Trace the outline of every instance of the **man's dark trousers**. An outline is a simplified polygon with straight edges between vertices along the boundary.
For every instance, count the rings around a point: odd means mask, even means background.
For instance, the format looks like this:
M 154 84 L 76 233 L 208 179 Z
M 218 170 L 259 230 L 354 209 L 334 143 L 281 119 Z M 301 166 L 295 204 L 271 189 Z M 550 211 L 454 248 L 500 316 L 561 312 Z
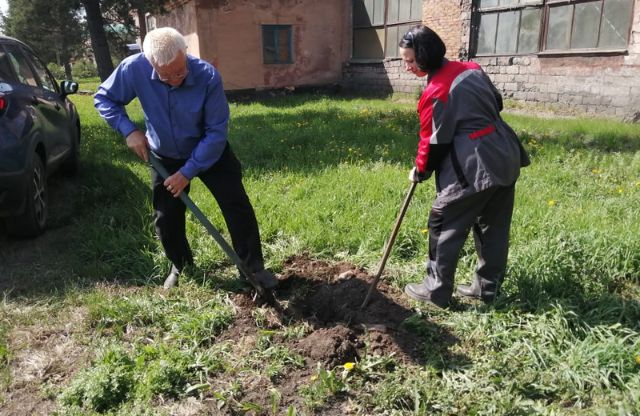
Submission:
M 221 210 L 231 237 L 233 247 L 238 255 L 253 272 L 263 270 L 264 265 L 258 226 L 254 211 L 242 183 L 241 165 L 228 144 L 219 160 L 208 170 L 201 172 L 198 176 L 215 198 Z M 151 168 L 153 195 L 153 205 L 155 213 L 155 227 L 168 259 L 172 262 L 174 269 L 181 270 L 186 266 L 193 263 L 192 253 L 186 237 L 185 218 L 186 207 L 182 201 L 171 194 L 163 184 L 164 180 L 155 170 Z M 175 173 L 185 164 L 185 160 L 167 158 L 157 154 L 158 158 L 170 174 Z M 183 192 L 189 192 L 190 185 Z

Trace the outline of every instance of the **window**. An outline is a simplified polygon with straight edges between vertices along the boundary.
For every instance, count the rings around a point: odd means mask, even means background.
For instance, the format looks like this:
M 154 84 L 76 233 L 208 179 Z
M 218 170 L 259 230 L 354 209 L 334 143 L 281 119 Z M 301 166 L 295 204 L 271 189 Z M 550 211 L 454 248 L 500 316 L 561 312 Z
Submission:
M 42 85 L 42 88 L 48 91 L 53 92 L 57 92 L 57 87 L 55 82 L 50 75 L 42 63 L 34 56 L 26 51 L 26 53 L 29 57 L 38 76 Z
M 543 52 L 567 52 L 620 50 L 627 47 L 631 23 L 633 0 L 477 0 L 477 7 L 474 17 L 476 55 L 507 55 Z
M 0 44 L 0 82 L 7 81 L 11 82 L 15 80 L 11 66 L 10 59 Z
M 390 58 L 399 56 L 398 42 L 410 27 L 422 22 L 422 0 L 353 0 L 353 59 L 377 59 Z
M 285 64 L 292 63 L 292 29 L 291 25 L 262 25 L 263 51 L 263 62 L 266 64 Z
M 6 49 L 8 54 L 9 59 L 12 65 L 20 83 L 36 87 L 38 86 L 35 76 L 31 68 L 21 50 L 17 47 L 13 45 L 6 45 Z
M 147 32 L 153 30 L 157 28 L 156 22 L 156 18 L 152 15 L 147 13 L 145 16 L 146 24 L 146 28 Z

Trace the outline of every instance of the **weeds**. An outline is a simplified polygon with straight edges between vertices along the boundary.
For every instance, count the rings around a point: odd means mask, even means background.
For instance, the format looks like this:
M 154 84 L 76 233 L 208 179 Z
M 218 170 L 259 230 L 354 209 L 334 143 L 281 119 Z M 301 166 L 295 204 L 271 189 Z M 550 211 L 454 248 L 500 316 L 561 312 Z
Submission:
M 29 308 L 42 296 L 35 286 L 3 308 L 22 311 L 0 318 L 0 397 L 14 386 L 8 376 L 19 352 L 7 335 L 18 329 L 40 330 L 55 311 L 81 309 L 87 312 L 76 335 L 93 359 L 64 381 L 49 380 L 46 394 L 58 397 L 60 414 L 171 414 L 173 405 L 198 402 L 200 413 L 215 411 L 231 414 L 319 414 L 346 406 L 353 414 L 465 414 L 488 415 L 569 414 L 635 414 L 640 406 L 640 239 L 640 131 L 637 126 L 602 120 L 548 120 L 505 114 L 531 154 L 533 165 L 523 170 L 517 188 L 508 271 L 501 296 L 493 307 L 458 302 L 453 311 L 417 311 L 399 328 L 420 339 L 423 362 L 403 362 L 394 356 L 378 357 L 365 345 L 358 361 L 330 368 L 312 366 L 293 346 L 314 330 L 308 322 L 292 321 L 274 329 L 268 308 L 253 308 L 246 334 L 224 337 L 239 321 L 230 293 L 240 289 L 233 267 L 196 221 L 188 216 L 187 233 L 198 265 L 183 276 L 180 287 L 169 295 L 154 290 L 169 266 L 153 233 L 147 169 L 96 115 L 89 96 L 74 96 L 83 124 L 82 170 L 67 208 L 74 213 L 61 270 L 50 268 L 45 276 L 56 295 L 47 294 L 43 307 Z M 268 267 L 279 271 L 288 257 L 302 253 L 329 261 L 344 260 L 374 270 L 407 185 L 406 176 L 415 154 L 417 123 L 414 104 L 375 100 L 296 96 L 247 104 L 231 103 L 230 143 L 244 166 L 244 182 L 257 214 Z M 399 290 L 405 282 L 421 280 L 427 251 L 426 227 L 434 186 L 428 182 L 418 187 L 383 277 Z M 198 181 L 193 181 L 190 196 L 228 239 L 224 222 L 214 200 Z M 472 241 L 465 243 L 456 279 L 462 283 L 473 275 L 476 259 Z M 37 280 L 39 274 L 28 270 L 6 275 L 17 282 Z M 296 380 L 295 392 L 284 390 L 291 376 L 311 371 L 311 378 Z M 142 127 L 140 106 L 133 102 L 128 111 Z M 292 294 L 291 302 L 304 302 L 305 287 Z M 261 397 L 255 396 L 255 383 L 260 386 Z

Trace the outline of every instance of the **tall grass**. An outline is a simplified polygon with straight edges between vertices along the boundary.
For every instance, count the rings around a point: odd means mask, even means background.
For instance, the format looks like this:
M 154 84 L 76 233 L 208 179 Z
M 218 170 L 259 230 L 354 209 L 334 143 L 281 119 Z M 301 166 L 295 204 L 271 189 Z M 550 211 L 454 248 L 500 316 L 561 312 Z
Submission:
M 503 295 L 493 307 L 456 303 L 451 311 L 435 311 L 416 305 L 416 314 L 406 327 L 424 342 L 425 364 L 401 364 L 392 357 L 364 356 L 354 371 L 341 377 L 339 369 L 318 369 L 315 379 L 299 389 L 307 404 L 303 414 L 319 411 L 324 403 L 348 393 L 351 408 L 358 414 L 635 414 L 640 408 L 640 275 L 640 127 L 607 120 L 568 119 L 551 120 L 505 114 L 531 154 L 533 164 L 524 170 L 518 183 L 508 273 Z M 124 285 L 156 285 L 169 268 L 152 228 L 148 170 L 95 114 L 89 96 L 74 96 L 83 122 L 82 171 L 71 206 L 76 213 L 73 257 L 68 259 L 74 274 L 65 278 L 90 287 L 73 301 L 89 308 L 88 331 L 97 335 L 86 347 L 94 350 L 94 359 L 61 394 L 61 410 L 71 413 L 85 409 L 126 414 L 161 396 L 180 400 L 206 390 L 223 405 L 241 412 L 252 405 L 235 402 L 238 385 L 215 386 L 215 374 L 275 379 L 287 368 L 300 368 L 300 357 L 274 342 L 299 330 L 291 326 L 263 334 L 252 351 L 239 354 L 233 345 L 216 342 L 215 335 L 235 319 L 233 308 L 225 299 L 224 290 L 235 275 L 232 266 L 200 225 L 189 215 L 188 233 L 198 265 L 187 274 L 187 282 L 173 298 L 161 299 L 143 289 L 121 296 L 92 286 L 95 281 L 116 281 Z M 287 257 L 303 253 L 331 260 L 346 260 L 374 270 L 409 183 L 406 178 L 415 154 L 418 128 L 414 105 L 384 100 L 333 98 L 309 95 L 231 104 L 230 143 L 244 166 L 245 185 L 256 210 L 268 265 L 278 271 Z M 404 222 L 384 277 L 397 287 L 423 278 L 428 211 L 435 192 L 432 183 L 420 184 Z M 226 228 L 214 200 L 199 182 L 194 180 L 191 197 L 220 229 Z M 466 243 L 456 277 L 461 283 L 471 276 L 476 263 L 473 245 Z M 128 110 L 137 123 L 142 123 L 141 109 L 134 102 Z M 442 334 L 420 326 L 427 320 L 442 326 Z M 255 316 L 258 328 L 263 319 L 258 309 Z M 279 403 L 277 385 L 270 394 Z

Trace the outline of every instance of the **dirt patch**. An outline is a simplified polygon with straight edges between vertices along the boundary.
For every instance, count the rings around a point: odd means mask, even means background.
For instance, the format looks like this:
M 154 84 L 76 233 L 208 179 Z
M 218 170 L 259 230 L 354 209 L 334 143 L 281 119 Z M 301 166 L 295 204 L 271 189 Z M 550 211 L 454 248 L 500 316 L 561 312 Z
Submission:
M 295 318 L 309 322 L 314 330 L 305 340 L 301 341 L 300 348 L 311 358 L 329 365 L 336 365 L 359 358 L 366 341 L 370 352 L 379 355 L 395 354 L 401 361 L 421 362 L 422 358 L 417 338 L 403 328 L 402 323 L 413 313 L 408 303 L 402 294 L 382 281 L 378 285 L 365 309 L 361 309 L 361 305 L 373 278 L 364 270 L 346 262 L 334 264 L 305 257 L 293 258 L 286 262 L 281 277 L 282 282 L 278 291 L 278 299 L 288 299 L 290 312 Z M 368 342 L 374 340 L 373 345 Z
M 89 361 L 85 348 L 74 339 L 74 333 L 81 327 L 86 311 L 82 309 L 75 309 L 63 325 L 59 320 L 52 326 L 46 328 L 36 324 L 15 329 L 10 335 L 10 349 L 16 352 L 10 366 L 12 386 L 5 394 L 5 403 L 0 405 L 0 414 L 4 416 L 41 415 L 47 415 L 52 414 L 56 407 L 55 401 L 44 392 L 45 385 L 57 386 L 66 383 L 79 369 L 84 367 Z
M 302 323 L 306 330 L 302 336 L 289 339 L 281 337 L 274 341 L 303 356 L 305 360 L 304 367 L 290 370 L 273 381 L 262 377 L 243 380 L 242 385 L 242 394 L 235 399 L 243 403 L 249 402 L 257 404 L 265 410 L 273 405 L 266 393 L 275 388 L 280 394 L 279 411 L 285 411 L 291 405 L 299 409 L 303 408 L 300 387 L 309 386 L 319 365 L 329 370 L 338 368 L 348 362 L 357 362 L 368 356 L 394 357 L 402 363 L 424 363 L 423 347 L 419 336 L 404 328 L 403 322 L 413 314 L 408 302 L 398 290 L 381 281 L 364 310 L 359 309 L 373 278 L 365 270 L 345 262 L 336 263 L 299 256 L 285 262 L 279 278 L 281 282 L 275 292 L 277 300 L 285 307 L 285 315 L 280 315 L 268 306 L 262 305 L 267 312 L 267 328 L 273 329 Z M 257 307 L 248 294 L 239 294 L 232 298 L 238 310 L 233 325 L 220 335 L 216 341 L 233 341 L 237 351 L 251 349 L 260 333 L 251 312 Z M 319 414 L 328 415 L 345 415 L 344 407 L 348 402 L 347 397 L 336 397 L 324 406 Z M 226 383 L 218 378 L 217 382 Z

